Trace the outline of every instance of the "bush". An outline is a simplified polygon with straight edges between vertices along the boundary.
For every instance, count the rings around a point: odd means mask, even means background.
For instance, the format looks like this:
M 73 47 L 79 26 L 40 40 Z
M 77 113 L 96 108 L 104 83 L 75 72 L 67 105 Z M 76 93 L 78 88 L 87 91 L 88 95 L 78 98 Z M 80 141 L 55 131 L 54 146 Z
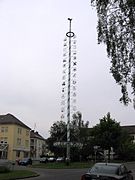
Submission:
M 1 165 L 0 168 L 0 173 L 6 173 L 10 171 L 10 170 L 7 166 Z

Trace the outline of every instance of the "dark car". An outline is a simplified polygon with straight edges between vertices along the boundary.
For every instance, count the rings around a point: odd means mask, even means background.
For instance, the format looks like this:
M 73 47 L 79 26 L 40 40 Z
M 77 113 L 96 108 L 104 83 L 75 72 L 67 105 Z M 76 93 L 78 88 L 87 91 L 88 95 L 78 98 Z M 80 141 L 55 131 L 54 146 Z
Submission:
M 43 157 L 41 158 L 40 159 L 40 163 L 47 163 L 48 162 L 48 158 L 47 157 Z
M 32 159 L 30 158 L 24 158 L 17 163 L 20 165 L 25 165 L 23 166 L 32 165 Z
M 81 180 L 98 180 L 96 179 L 101 180 L 133 180 L 133 177 L 130 170 L 129 172 L 124 164 L 116 163 L 97 163 L 90 169 L 89 169 L 87 173 L 81 176 Z

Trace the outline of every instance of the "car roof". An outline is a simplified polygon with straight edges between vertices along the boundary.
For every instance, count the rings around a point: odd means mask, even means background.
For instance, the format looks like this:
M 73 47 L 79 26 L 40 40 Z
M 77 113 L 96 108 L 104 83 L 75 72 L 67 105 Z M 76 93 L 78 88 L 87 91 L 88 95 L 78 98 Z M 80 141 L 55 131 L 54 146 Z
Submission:
M 104 166 L 102 165 L 107 166 L 117 166 L 118 167 L 122 165 L 121 163 L 97 163 L 94 165 L 97 165 L 101 166 L 99 165 Z
M 120 163 L 95 163 L 93 167 L 90 169 L 89 168 L 88 174 L 90 172 L 92 174 L 106 174 L 107 175 L 108 173 L 109 177 L 111 175 L 112 176 L 116 175 L 114 176 L 117 176 L 117 171 L 120 167 L 122 164 Z

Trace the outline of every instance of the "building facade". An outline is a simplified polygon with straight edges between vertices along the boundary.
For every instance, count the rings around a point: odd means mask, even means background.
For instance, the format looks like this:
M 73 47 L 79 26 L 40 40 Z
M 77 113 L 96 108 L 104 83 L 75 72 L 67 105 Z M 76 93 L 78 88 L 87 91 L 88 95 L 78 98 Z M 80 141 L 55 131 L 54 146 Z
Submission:
M 121 126 L 123 130 L 125 130 L 132 138 L 134 144 L 135 142 L 135 125 L 129 125 L 125 126 Z
M 8 115 L 0 115 L 0 159 L 6 159 L 15 161 L 17 159 L 21 159 L 25 157 L 29 157 L 30 155 L 30 128 L 14 116 L 10 114 L 6 114 Z
M 36 131 L 35 133 L 33 129 L 30 133 L 30 154 L 32 159 L 35 160 L 39 160 L 41 156 L 46 155 L 47 151 L 46 144 L 46 140 Z

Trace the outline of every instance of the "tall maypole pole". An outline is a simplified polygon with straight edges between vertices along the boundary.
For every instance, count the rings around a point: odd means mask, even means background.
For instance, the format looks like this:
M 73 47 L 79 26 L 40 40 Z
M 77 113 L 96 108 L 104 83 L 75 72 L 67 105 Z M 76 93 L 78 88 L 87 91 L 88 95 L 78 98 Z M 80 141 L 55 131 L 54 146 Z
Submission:
M 63 74 L 62 81 L 63 79 L 62 86 L 62 107 L 61 111 L 62 113 L 61 117 L 63 120 L 66 116 L 67 118 L 67 152 L 66 157 L 68 163 L 70 160 L 70 143 L 71 145 L 70 138 L 70 126 L 71 116 L 76 110 L 76 64 L 77 66 L 76 59 L 76 38 L 75 34 L 71 31 L 71 25 L 72 19 L 70 18 L 68 18 L 69 22 L 69 30 L 66 34 L 66 38 L 64 40 L 64 47 L 63 52 L 64 50 L 63 57 Z

